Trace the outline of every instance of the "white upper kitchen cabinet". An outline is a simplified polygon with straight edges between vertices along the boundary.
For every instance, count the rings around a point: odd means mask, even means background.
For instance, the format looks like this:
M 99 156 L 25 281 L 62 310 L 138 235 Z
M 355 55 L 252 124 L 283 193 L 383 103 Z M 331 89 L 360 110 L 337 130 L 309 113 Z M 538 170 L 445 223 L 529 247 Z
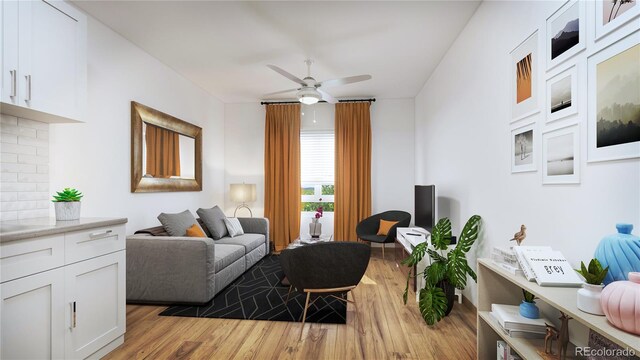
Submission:
M 86 104 L 86 39 L 87 29 L 86 16 L 71 5 L 62 1 L 3 1 L 2 6 L 3 32 L 2 97 L 2 113 L 48 122 L 64 122 L 87 121 L 84 117 Z

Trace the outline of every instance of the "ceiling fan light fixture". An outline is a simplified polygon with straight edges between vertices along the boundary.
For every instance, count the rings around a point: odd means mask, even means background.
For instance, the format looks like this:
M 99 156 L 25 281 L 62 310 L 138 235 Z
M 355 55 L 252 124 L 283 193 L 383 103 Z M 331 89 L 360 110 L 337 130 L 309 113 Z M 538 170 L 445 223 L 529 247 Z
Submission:
M 306 105 L 310 105 L 315 104 L 322 99 L 322 97 L 320 93 L 318 93 L 315 89 L 311 89 L 309 88 L 307 89 L 303 89 L 298 92 L 297 95 L 299 102 L 300 102 Z

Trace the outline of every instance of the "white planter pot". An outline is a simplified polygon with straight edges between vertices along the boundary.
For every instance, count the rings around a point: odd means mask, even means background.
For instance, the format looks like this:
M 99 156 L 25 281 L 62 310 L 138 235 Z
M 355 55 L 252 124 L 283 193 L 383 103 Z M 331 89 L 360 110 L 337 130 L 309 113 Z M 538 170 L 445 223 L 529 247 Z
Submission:
M 321 235 L 322 231 L 322 223 L 318 222 L 320 221 L 314 217 L 309 225 L 309 232 L 310 236 L 314 237 L 318 237 Z
M 56 219 L 57 221 L 61 221 L 78 220 L 80 217 L 81 206 L 81 202 L 77 201 L 73 202 L 54 202 L 55 211 Z
M 604 285 L 593 285 L 584 283 L 582 288 L 577 291 L 577 306 L 580 310 L 591 314 L 604 316 L 601 305 L 600 300 L 601 295 Z

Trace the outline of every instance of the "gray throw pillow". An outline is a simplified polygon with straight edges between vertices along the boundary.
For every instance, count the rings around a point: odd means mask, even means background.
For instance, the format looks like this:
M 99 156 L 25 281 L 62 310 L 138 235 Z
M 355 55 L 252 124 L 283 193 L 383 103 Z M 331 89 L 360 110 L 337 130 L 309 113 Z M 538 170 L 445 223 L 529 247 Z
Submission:
M 226 218 L 225 217 L 224 222 L 229 233 L 229 236 L 233 238 L 233 237 L 237 236 L 245 234 L 244 233 L 243 229 L 238 219 L 236 218 Z
M 167 233 L 171 236 L 185 236 L 188 228 L 197 223 L 196 219 L 193 215 L 188 209 L 183 212 L 179 213 L 162 213 L 157 217 L 163 226 Z
M 212 236 L 214 240 L 218 240 L 228 235 L 227 227 L 226 226 L 224 220 L 226 217 L 222 210 L 221 210 L 217 205 L 210 209 L 205 209 L 201 208 L 196 211 L 198 215 L 208 229 Z

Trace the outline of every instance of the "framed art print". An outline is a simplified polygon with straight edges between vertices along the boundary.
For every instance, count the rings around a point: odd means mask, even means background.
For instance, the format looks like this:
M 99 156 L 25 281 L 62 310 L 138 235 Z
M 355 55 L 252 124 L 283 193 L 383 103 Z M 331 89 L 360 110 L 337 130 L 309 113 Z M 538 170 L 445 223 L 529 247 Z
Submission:
M 545 41 L 546 47 L 547 69 L 550 69 L 569 59 L 586 48 L 586 1 L 570 0 L 563 5 L 553 14 L 546 20 L 546 37 Z
M 640 16 L 640 5 L 637 0 L 627 1 L 629 0 L 597 0 L 593 2 L 595 7 L 595 39 L 597 40 L 613 32 L 622 26 L 628 23 L 632 20 Z
M 588 58 L 588 96 L 590 100 L 588 106 L 588 162 L 635 158 L 640 157 L 640 31 L 638 31 L 604 49 Z
M 579 126 L 575 124 L 569 126 L 553 130 L 543 133 L 542 137 L 543 165 L 543 184 L 578 184 L 580 181 L 580 157 L 579 134 Z
M 547 123 L 573 115 L 578 112 L 578 77 L 577 64 L 570 68 L 550 78 L 546 82 L 546 121 Z
M 523 126 L 513 127 L 511 130 L 511 157 L 511 172 L 515 173 L 536 171 L 536 161 L 535 150 L 537 145 L 535 142 L 537 139 L 535 119 L 533 122 Z
M 528 37 L 511 52 L 510 79 L 510 87 L 511 91 L 510 98 L 511 107 L 512 111 L 511 116 L 511 123 L 539 112 L 538 97 L 538 32 L 537 30 Z

